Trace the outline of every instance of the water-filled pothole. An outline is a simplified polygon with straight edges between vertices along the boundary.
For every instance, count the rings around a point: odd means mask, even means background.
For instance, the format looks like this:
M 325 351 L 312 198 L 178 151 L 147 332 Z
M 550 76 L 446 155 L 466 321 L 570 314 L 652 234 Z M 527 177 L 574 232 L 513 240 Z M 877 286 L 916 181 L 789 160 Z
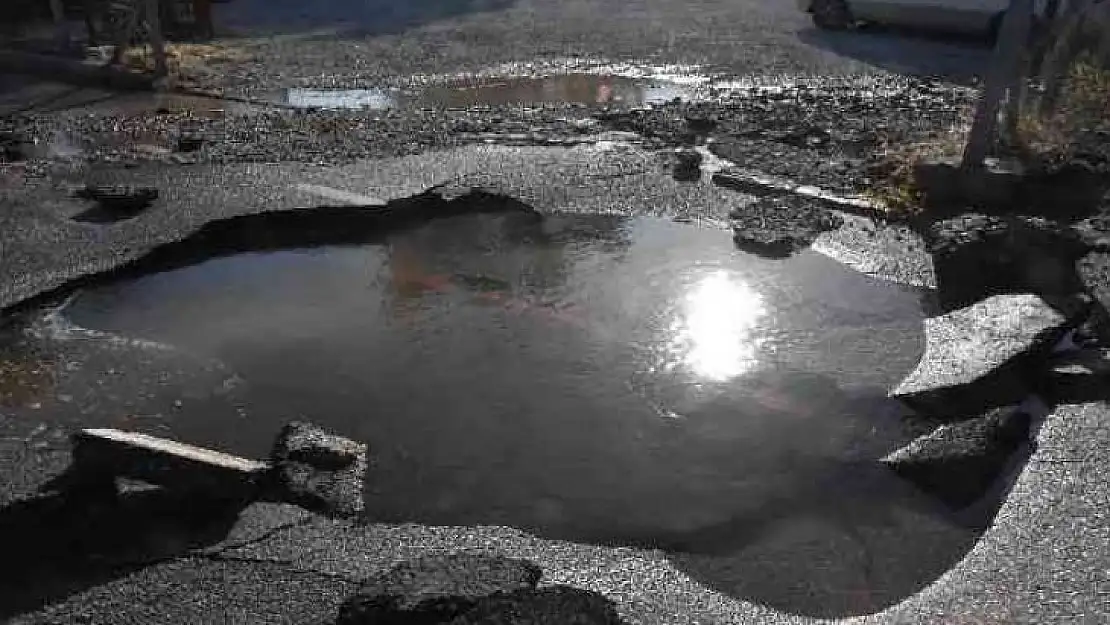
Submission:
M 658 220 L 516 214 L 454 216 L 350 245 L 240 254 L 86 290 L 63 313 L 81 326 L 147 339 L 219 359 L 237 371 L 249 387 L 249 418 L 230 423 L 183 412 L 175 431 L 185 439 L 262 457 L 281 423 L 300 417 L 370 443 L 374 462 L 366 503 L 373 521 L 512 525 L 554 538 L 664 547 L 687 572 L 719 590 L 796 612 L 827 615 L 873 611 L 922 588 L 962 556 L 973 539 L 934 503 L 874 461 L 910 439 L 901 405 L 886 399 L 886 390 L 913 368 L 923 348 L 921 292 L 864 276 L 812 252 L 784 261 L 763 260 L 735 250 L 727 233 Z
M 283 103 L 299 108 L 344 109 L 382 109 L 412 107 L 441 108 L 462 108 L 478 106 L 520 105 L 525 106 L 564 104 L 603 105 L 607 104 L 633 106 L 694 99 L 698 94 L 696 86 L 658 79 L 646 79 L 594 74 L 564 74 L 544 77 L 475 78 L 403 90 L 382 88 L 370 89 L 323 89 L 297 88 L 285 90 L 278 99 Z

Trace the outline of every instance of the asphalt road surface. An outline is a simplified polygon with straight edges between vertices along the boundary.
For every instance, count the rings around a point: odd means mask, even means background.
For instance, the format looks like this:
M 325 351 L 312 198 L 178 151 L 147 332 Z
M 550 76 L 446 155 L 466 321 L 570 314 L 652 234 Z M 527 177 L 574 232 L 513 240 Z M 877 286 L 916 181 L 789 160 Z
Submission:
M 544 583 L 566 583 L 605 594 L 630 623 L 797 623 L 810 621 L 750 600 L 738 587 L 782 588 L 787 578 L 738 579 L 735 560 L 676 556 L 657 551 L 550 541 L 505 527 L 352 526 L 285 506 L 258 503 L 229 515 L 191 516 L 188 503 L 138 493 L 128 497 L 122 516 L 41 497 L 37 492 L 70 461 L 66 435 L 78 426 L 113 426 L 169 434 L 163 425 L 197 410 L 235 422 L 248 414 L 236 374 L 218 361 L 58 325 L 31 309 L 31 325 L 7 328 L 0 350 L 0 550 L 7 564 L 0 578 L 0 618 L 17 623 L 307 623 L 333 621 L 338 606 L 365 578 L 422 553 L 462 550 L 500 553 L 531 559 L 544 569 Z M 210 222 L 257 212 L 403 199 L 437 185 L 489 188 L 542 210 L 649 215 L 718 224 L 751 200 L 704 180 L 684 185 L 671 178 L 664 152 L 677 142 L 667 124 L 688 111 L 666 108 L 649 122 L 592 120 L 591 112 L 568 106 L 534 119 L 524 112 L 470 111 L 454 116 L 419 112 L 304 115 L 294 122 L 269 114 L 256 117 L 230 112 L 203 129 L 214 149 L 183 165 L 157 150 L 118 150 L 109 137 L 156 144 L 179 135 L 195 116 L 157 113 L 149 102 L 126 114 L 110 102 L 102 114 L 63 119 L 50 113 L 2 121 L 46 148 L 26 165 L 4 168 L 0 201 L 0 305 L 8 306 L 77 278 L 136 260 L 158 245 L 183 239 Z M 986 50 L 978 45 L 882 33 L 819 34 L 791 1 L 703 0 L 694 2 L 597 0 L 448 3 L 323 2 L 313 3 L 236 0 L 216 7 L 226 59 L 195 71 L 197 86 L 258 95 L 289 87 L 360 87 L 511 66 L 521 73 L 630 62 L 665 71 L 778 80 L 810 74 L 833 84 L 835 77 L 900 73 L 965 80 L 981 69 Z M 1093 452 L 1106 437 L 1105 405 L 1061 408 L 1039 433 L 1040 448 L 1018 474 L 993 523 L 960 562 L 935 562 L 937 581 L 899 605 L 885 605 L 882 592 L 843 593 L 828 613 L 879 613 L 857 623 L 1100 623 L 1108 621 L 1106 460 Z M 930 285 L 931 267 L 914 234 L 850 218 L 846 227 L 820 237 L 817 247 L 861 270 L 908 284 Z M 162 191 L 158 205 L 136 219 L 105 225 L 73 222 L 84 207 L 68 190 L 86 182 L 152 184 Z M 759 110 L 711 108 L 725 123 L 731 158 L 794 164 L 792 174 L 815 173 L 827 153 L 793 147 L 744 147 L 744 124 L 768 125 L 781 111 L 761 104 Z M 812 107 L 824 116 L 793 110 L 789 125 L 833 127 L 846 106 L 860 127 L 892 126 L 920 111 L 900 100 L 879 111 L 833 94 Z M 813 536 L 853 549 L 852 537 L 801 524 L 784 528 L 752 558 L 793 570 L 824 565 L 807 560 Z M 504 137 L 537 130 L 551 137 L 588 136 L 580 146 L 545 147 Z M 968 100 L 945 87 L 942 95 L 924 89 L 929 111 L 950 111 Z M 828 588 L 788 588 L 797 596 L 818 596 Z M 612 135 L 618 125 L 655 138 Z
M 468 2 L 411 2 L 384 12 L 380 1 L 327 0 L 306 10 L 303 3 L 292 1 L 237 0 L 217 7 L 217 20 L 230 31 L 248 36 L 257 32 L 278 32 L 283 34 L 258 45 L 252 57 L 258 62 L 242 66 L 251 82 L 273 79 L 339 83 L 375 77 L 480 71 L 503 63 L 575 63 L 624 60 L 656 65 L 701 65 L 714 72 L 745 75 L 840 74 L 885 70 L 923 75 L 969 76 L 979 69 L 985 57 L 984 46 L 971 42 L 949 42 L 884 33 L 823 33 L 813 28 L 809 18 L 791 0 L 697 0 L 693 2 L 600 0 L 475 0 Z

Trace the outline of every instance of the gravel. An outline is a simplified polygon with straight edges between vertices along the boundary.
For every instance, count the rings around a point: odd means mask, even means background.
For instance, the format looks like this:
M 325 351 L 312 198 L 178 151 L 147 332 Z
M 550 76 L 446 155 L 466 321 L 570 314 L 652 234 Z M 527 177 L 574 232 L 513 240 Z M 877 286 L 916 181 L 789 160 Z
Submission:
M 337 32 L 327 18 L 292 21 L 293 1 L 240 0 L 217 8 L 223 14 L 266 11 L 288 32 L 275 38 L 245 38 L 220 44 L 238 60 L 192 71 L 194 86 L 237 94 L 264 94 L 283 86 L 356 87 L 419 81 L 460 71 L 489 72 L 511 62 L 519 73 L 590 68 L 627 59 L 658 67 L 683 63 L 676 72 L 768 77 L 771 89 L 741 89 L 712 102 L 613 111 L 569 105 L 537 108 L 489 107 L 482 110 L 359 112 L 299 112 L 266 108 L 212 115 L 195 110 L 154 109 L 77 115 L 27 114 L 0 120 L 4 161 L 31 160 L 5 170 L 41 176 L 73 165 L 144 166 L 152 160 L 167 180 L 205 167 L 250 163 L 347 164 L 366 158 L 403 156 L 474 142 L 546 144 L 589 138 L 600 129 L 637 132 L 648 149 L 687 146 L 708 140 L 714 155 L 775 175 L 849 193 L 867 184 L 866 163 L 888 143 L 912 140 L 962 122 L 973 92 L 935 82 L 885 78 L 876 66 L 920 57 L 919 71 L 930 73 L 924 46 L 904 46 L 899 61 L 879 38 L 847 51 L 855 60 L 827 53 L 847 50 L 844 40 L 813 34 L 793 3 L 717 0 L 633 3 L 610 0 L 475 2 L 459 14 L 409 13 Z M 343 527 L 319 520 L 287 541 L 262 541 L 235 554 L 174 560 L 139 570 L 131 577 L 78 583 L 71 598 L 32 618 L 37 622 L 204 622 L 216 614 L 241 622 L 312 621 L 328 618 L 356 587 L 350 570 L 383 567 L 401 554 L 460 547 L 493 548 L 539 562 L 555 582 L 572 582 L 603 593 L 639 622 L 795 622 L 796 618 L 709 592 L 653 553 L 545 543 L 507 530 L 366 526 L 359 542 Z M 1075 592 L 1083 581 L 1060 572 L 1102 570 L 1104 562 L 1089 547 L 1103 544 L 1098 502 L 1105 489 L 1087 488 L 1086 473 L 1059 474 L 1054 465 L 1032 465 L 1002 509 L 1001 519 L 951 575 L 875 620 L 883 622 L 928 622 L 958 616 L 1028 622 L 1076 622 L 1106 609 Z M 20 271 L 49 282 L 133 259 L 154 244 L 184 237 L 208 220 L 294 202 L 288 197 L 246 197 L 244 206 L 212 208 L 206 181 L 217 179 L 201 171 L 180 191 L 169 209 L 106 233 L 57 222 L 67 206 L 21 202 L 17 222 L 34 233 L 17 233 L 28 249 L 58 248 L 43 259 L 15 248 Z M 807 226 L 805 236 L 787 235 L 791 246 L 802 245 L 827 224 L 823 213 L 804 205 L 797 215 L 754 204 L 762 222 Z M 289 170 L 247 167 L 230 176 L 260 184 L 261 174 L 285 181 Z M 1064 414 L 1057 429 L 1098 420 L 1105 407 L 1095 405 L 1084 420 Z M 1048 449 L 1062 454 L 1076 437 L 1042 435 Z M 38 292 L 16 275 L 3 294 Z M 1052 486 L 1062 484 L 1086 495 L 1062 500 Z M 797 79 L 816 74 L 865 77 Z M 1067 554 L 1071 542 L 1084 550 Z
M 237 62 L 201 77 L 240 91 L 279 82 L 326 87 L 361 86 L 384 77 L 475 72 L 503 63 L 531 63 L 533 68 L 579 67 L 632 59 L 653 64 L 699 64 L 734 73 L 840 73 L 875 69 L 847 58 L 832 55 L 798 37 L 799 31 L 810 30 L 808 17 L 786 2 L 762 2 L 758 0 L 629 3 L 618 0 L 576 0 L 572 2 L 551 2 L 544 0 L 490 0 L 448 4 L 412 3 L 390 15 L 381 15 L 381 2 L 364 3 L 365 12 L 352 12 L 348 4 L 325 2 L 307 12 L 302 3 L 241 0 L 217 7 L 217 21 L 240 33 L 281 32 L 279 36 L 233 42 Z

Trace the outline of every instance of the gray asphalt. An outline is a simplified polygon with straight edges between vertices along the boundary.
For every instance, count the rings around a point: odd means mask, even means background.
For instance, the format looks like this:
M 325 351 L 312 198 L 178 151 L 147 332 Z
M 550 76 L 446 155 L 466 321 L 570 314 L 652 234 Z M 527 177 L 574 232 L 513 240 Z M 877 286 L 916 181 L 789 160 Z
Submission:
M 186 167 L 109 164 L 53 172 L 50 177 L 0 184 L 0 307 L 12 305 L 80 276 L 112 269 L 223 217 L 343 202 L 319 196 L 322 186 L 383 201 L 411 196 L 433 185 L 483 186 L 518 198 L 539 209 L 653 214 L 721 227 L 729 211 L 748 200 L 705 181 L 687 186 L 673 181 L 657 155 L 621 143 L 603 143 L 572 148 L 477 146 L 327 167 L 298 162 Z M 353 526 L 283 506 L 256 503 L 242 512 L 227 535 L 199 542 L 176 526 L 147 528 L 142 536 L 151 549 L 107 553 L 108 566 L 75 571 L 13 619 L 14 623 L 324 623 L 361 579 L 409 556 L 447 550 L 476 550 L 529 558 L 544 567 L 544 583 L 566 583 L 604 593 L 632 623 L 790 623 L 811 622 L 708 589 L 661 552 L 545 541 L 508 527 Z M 411 27 L 312 37 L 302 25 L 275 39 L 244 37 L 251 59 L 212 83 L 242 91 L 300 84 L 358 84 L 417 73 L 440 74 L 537 59 L 556 65 L 569 57 L 594 63 L 646 58 L 652 63 L 704 64 L 723 73 L 842 74 L 891 70 L 955 75 L 967 72 L 983 54 L 966 46 L 880 35 L 859 39 L 815 34 L 791 2 L 709 1 L 690 3 L 592 0 L 558 3 L 521 1 L 495 11 L 438 19 L 409 15 Z M 961 562 L 916 595 L 873 616 L 848 620 L 863 623 L 1110 623 L 1106 473 L 1107 405 L 1093 404 L 1059 409 L 1048 418 L 1028 463 L 1016 466 L 1010 490 L 993 523 Z M 0 385 L 0 503 L 9 511 L 28 500 L 69 462 L 65 434 L 78 426 L 147 427 L 169 421 L 165 436 L 194 409 L 239 418 L 250 409 L 237 402 L 235 375 L 195 356 L 39 324 L 16 362 L 2 359 L 7 377 Z M 912 284 L 932 284 L 931 268 L 914 234 L 851 219 L 847 227 L 819 238 L 816 248 L 863 271 Z M 84 205 L 71 198 L 68 186 L 90 180 L 157 184 L 164 195 L 145 215 L 107 227 L 69 221 Z M 39 527 L 1 515 L 9 544 L 45 539 Z M 783 553 L 804 554 L 805 531 L 782 537 Z M 263 4 L 252 0 L 218 8 L 247 14 Z M 325 18 L 310 25 L 326 33 L 337 28 Z
M 627 134 L 599 134 L 594 142 L 570 147 L 476 145 L 403 157 L 365 161 L 341 167 L 323 167 L 300 163 L 215 165 L 183 168 L 153 164 L 132 167 L 121 165 L 74 166 L 62 168 L 47 179 L 33 179 L 18 187 L 0 189 L 5 206 L 3 264 L 0 268 L 0 306 L 6 307 L 62 285 L 78 275 L 104 271 L 142 256 L 155 246 L 183 238 L 207 222 L 242 214 L 361 201 L 373 205 L 412 196 L 436 186 L 479 188 L 509 196 L 543 212 L 583 212 L 664 217 L 714 227 L 727 227 L 729 213 L 752 199 L 713 184 L 707 175 L 695 183 L 678 183 L 669 174 L 669 162 L 664 156 L 626 141 Z M 912 285 L 932 286 L 934 280 L 926 253 L 917 235 L 902 227 L 878 228 L 869 220 L 848 216 L 846 228 L 821 236 L 817 249 L 866 273 Z M 86 201 L 72 198 L 72 189 L 88 183 L 157 186 L 162 194 L 157 204 L 138 218 L 106 227 L 74 222 L 70 218 L 89 207 Z
M 360 579 L 410 555 L 446 549 L 488 550 L 532 559 L 544 567 L 547 582 L 564 582 L 605 593 L 630 622 L 800 622 L 795 618 L 708 590 L 663 553 L 549 542 L 506 528 L 353 527 L 286 508 L 259 504 L 246 509 L 227 543 L 239 543 L 274 529 L 275 533 L 248 546 L 222 550 L 222 542 L 207 546 L 209 555 L 181 555 L 143 567 L 132 563 L 130 575 L 76 580 L 77 594 L 60 593 L 46 612 L 26 614 L 14 622 L 72 622 L 79 613 L 90 623 L 150 622 L 307 622 L 328 617 Z M 106 180 L 176 182 L 159 206 L 135 220 L 106 228 L 70 223 L 66 217 L 80 208 L 64 197 L 62 181 L 22 190 L 18 203 L 9 201 L 5 243 L 5 304 L 76 276 L 138 257 L 152 246 L 179 238 L 211 220 L 242 213 L 291 208 L 318 201 L 296 187 L 303 183 L 387 199 L 407 196 L 444 181 L 495 188 L 547 210 L 612 210 L 668 216 L 721 217 L 742 197 L 706 184 L 683 186 L 654 170 L 651 157 L 631 147 L 515 148 L 490 146 L 334 168 L 281 165 L 191 169 L 186 179 L 177 170 L 101 168 L 94 175 Z M 1106 494 L 1100 471 L 1102 458 L 1094 452 L 1105 432 L 1105 405 L 1060 409 L 1040 432 L 1041 446 L 1019 475 L 994 524 L 963 561 L 920 594 L 864 622 L 903 623 L 977 622 L 1028 623 L 1102 622 L 1105 618 Z M 142 426 L 143 421 L 118 421 L 117 415 L 173 415 L 175 410 L 204 410 L 236 415 L 234 376 L 214 364 L 109 337 L 67 333 L 46 327 L 43 363 L 80 363 L 85 375 L 54 368 L 53 391 L 28 407 L 5 409 L 3 504 L 23 500 L 66 464 L 64 431 L 78 425 Z M 915 267 L 912 253 L 885 257 L 874 252 L 897 244 L 900 233 L 834 236 L 840 248 L 854 252 L 862 267 Z M 784 535 L 781 555 L 805 553 L 796 542 L 808 536 L 804 528 L 799 536 Z M 600 189 L 590 183 L 617 173 L 620 184 Z M 155 526 L 151 540 L 178 544 Z M 204 389 L 230 388 L 213 400 Z M 920 266 L 904 279 L 920 281 Z M 614 152 L 599 160 L 596 151 Z
M 239 62 L 225 84 L 258 85 L 276 82 L 289 84 L 350 85 L 387 77 L 487 71 L 493 65 L 531 63 L 538 70 L 626 61 L 655 65 L 698 65 L 715 74 L 815 75 L 893 72 L 967 77 L 974 74 L 985 58 L 983 47 L 874 33 L 862 38 L 817 32 L 792 1 L 726 0 L 698 0 L 693 2 L 597 0 L 554 2 L 547 0 L 490 0 L 483 2 L 444 3 L 437 9 L 419 1 L 383 20 L 380 3 L 330 0 L 306 12 L 299 2 L 238 1 L 217 7 L 217 20 L 242 38 L 247 62 Z M 259 39 L 258 32 L 281 32 L 279 37 Z
M 513 529 L 486 527 L 371 526 L 360 528 L 312 516 L 284 506 L 256 504 L 245 511 L 227 539 L 193 555 L 153 564 L 75 593 L 44 611 L 14 619 L 19 623 L 118 623 L 163 622 L 186 623 L 241 622 L 264 623 L 321 622 L 333 616 L 342 599 L 356 588 L 357 581 L 419 554 L 466 550 L 529 558 L 544 568 L 544 584 L 564 583 L 599 592 L 615 601 L 622 616 L 632 623 L 797 623 L 814 621 L 786 615 L 708 590 L 684 574 L 661 552 L 606 548 L 541 540 Z M 1086 444 L 1106 437 L 1106 406 L 1088 405 L 1061 409 L 1051 416 L 1039 435 L 1040 447 L 1018 477 L 993 526 L 963 561 L 918 595 L 875 616 L 844 621 L 866 623 L 1102 623 L 1108 617 L 1106 603 L 1106 497 L 1099 460 Z

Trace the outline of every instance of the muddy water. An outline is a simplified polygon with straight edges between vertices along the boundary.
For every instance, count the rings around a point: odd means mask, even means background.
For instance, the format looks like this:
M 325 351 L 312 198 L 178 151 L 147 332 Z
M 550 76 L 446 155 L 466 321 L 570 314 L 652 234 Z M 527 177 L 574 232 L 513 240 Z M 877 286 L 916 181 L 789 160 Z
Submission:
M 280 103 L 300 108 L 345 109 L 382 109 L 412 107 L 441 108 L 462 108 L 479 106 L 567 104 L 600 105 L 610 104 L 632 106 L 694 99 L 699 93 L 694 86 L 662 80 L 587 74 L 565 74 L 545 77 L 474 78 L 408 90 L 382 89 L 331 90 L 327 89 L 288 89 L 276 98 Z
M 885 399 L 885 391 L 911 369 L 923 350 L 921 294 L 910 288 L 872 280 L 812 252 L 778 262 L 736 252 L 727 233 L 654 220 L 595 217 L 504 215 L 449 218 L 353 246 L 243 254 L 88 290 L 71 302 L 62 315 L 81 326 L 156 342 L 223 361 L 241 376 L 250 391 L 249 417 L 232 423 L 200 417 L 174 428 L 183 437 L 262 457 L 282 422 L 301 417 L 370 443 L 375 460 L 366 503 L 375 521 L 457 524 L 507 524 L 562 538 L 646 544 L 700 553 L 733 552 L 768 527 L 803 518 L 847 528 L 865 518 L 929 515 L 930 505 L 872 462 L 908 439 L 901 407 Z
M 710 95 L 696 85 L 661 79 L 588 74 L 563 74 L 543 77 L 473 77 L 402 89 L 381 87 L 358 89 L 294 88 L 256 94 L 250 102 L 201 96 L 168 93 L 120 95 L 83 90 L 83 100 L 71 94 L 65 99 L 45 99 L 28 110 L 60 110 L 69 115 L 111 115 L 124 116 L 151 113 L 188 113 L 200 118 L 218 119 L 227 116 L 259 114 L 273 109 L 374 110 L 413 108 L 460 108 L 509 105 L 532 106 L 564 104 L 637 106 L 698 99 Z M 6 100 L 0 97 L 0 112 L 6 105 Z

